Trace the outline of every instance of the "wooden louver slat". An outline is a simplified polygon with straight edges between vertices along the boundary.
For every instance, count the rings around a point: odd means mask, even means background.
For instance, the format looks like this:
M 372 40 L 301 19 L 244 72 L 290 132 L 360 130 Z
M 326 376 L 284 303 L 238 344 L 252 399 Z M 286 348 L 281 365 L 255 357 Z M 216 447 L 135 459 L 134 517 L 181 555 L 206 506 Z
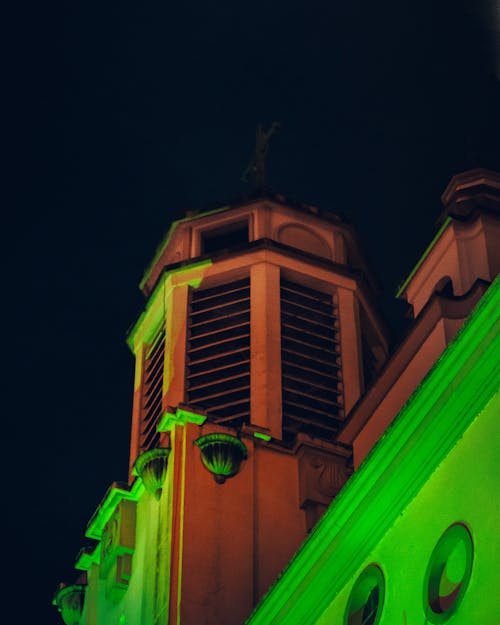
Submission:
M 250 415 L 250 282 L 247 278 L 207 289 L 191 291 L 188 331 L 187 360 L 187 402 L 206 410 L 209 420 L 235 427 L 249 421 Z
M 164 371 L 165 345 L 165 332 L 162 327 L 156 334 L 145 356 L 144 365 L 144 371 L 140 435 L 140 445 L 142 452 L 158 446 L 159 442 L 159 434 L 156 428 L 162 413 L 163 381 Z
M 281 308 L 282 401 L 283 409 L 283 435 L 285 440 L 292 440 L 301 431 L 324 438 L 330 438 L 338 430 L 342 415 L 342 399 L 339 385 L 341 377 L 340 356 L 337 315 L 331 294 L 325 293 L 282 279 L 280 296 Z

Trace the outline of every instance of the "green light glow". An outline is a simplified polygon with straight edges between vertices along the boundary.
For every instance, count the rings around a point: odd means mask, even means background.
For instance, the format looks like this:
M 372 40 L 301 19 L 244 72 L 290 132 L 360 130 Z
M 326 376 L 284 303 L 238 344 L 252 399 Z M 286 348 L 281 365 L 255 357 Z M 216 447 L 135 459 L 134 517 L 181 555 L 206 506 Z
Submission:
M 500 302 L 500 278 L 496 279 L 464 325 L 358 469 L 353 475 L 281 575 L 277 583 L 268 591 L 246 623 L 253 625 L 315 623 L 326 609 L 347 586 L 368 556 L 377 546 L 454 448 L 484 409 L 496 401 L 500 380 L 498 357 L 500 350 L 499 320 Z
M 144 485 L 139 477 L 130 488 L 120 486 L 118 483 L 114 482 L 108 490 L 105 496 L 91 518 L 87 526 L 85 536 L 92 539 L 101 540 L 103 529 L 110 519 L 119 503 L 123 500 L 138 502 L 144 490 Z
M 180 520 L 178 528 L 179 534 L 178 568 L 177 583 L 177 591 L 176 614 L 177 625 L 181 625 L 181 609 L 182 587 L 183 561 L 182 561 L 184 550 L 184 526 L 185 504 L 185 485 L 186 463 L 186 448 L 187 450 L 186 434 L 186 430 L 180 430 L 179 432 L 182 437 L 182 457 L 180 471 L 181 475 L 179 508 L 180 514 Z
M 99 562 L 99 545 L 91 548 L 85 548 L 81 549 L 77 556 L 75 564 L 75 569 L 84 571 L 88 571 L 94 563 Z
M 265 441 L 269 441 L 271 440 L 271 436 L 257 431 L 254 431 L 253 434 L 255 438 L 264 440 Z
M 426 259 L 429 255 L 438 240 L 439 240 L 451 221 L 452 221 L 451 217 L 447 217 L 442 225 L 412 270 L 406 279 L 397 290 L 396 297 L 400 297 L 405 290 L 409 283 L 415 275 Z
M 212 260 L 208 259 L 203 261 L 195 262 L 186 266 L 176 268 L 166 272 L 161 276 L 152 293 L 148 299 L 144 310 L 130 331 L 127 337 L 127 343 L 133 352 L 137 342 L 146 342 L 155 334 L 161 320 L 165 318 L 165 310 L 172 291 L 177 286 L 185 285 L 186 284 L 194 288 L 198 288 L 203 278 L 204 273 L 212 264 Z
M 170 431 L 177 425 L 184 426 L 188 423 L 193 423 L 201 426 L 206 420 L 206 416 L 178 407 L 174 413 L 169 412 L 167 411 L 160 420 L 157 429 L 160 432 Z
M 135 345 L 139 342 L 146 343 L 152 339 L 165 315 L 165 291 L 168 274 L 165 274 L 158 283 L 152 294 L 148 299 L 143 311 L 129 332 L 126 340 L 131 351 L 135 352 Z
M 193 216 L 180 219 L 173 222 L 164 239 L 160 244 L 157 249 L 150 264 L 146 270 L 139 286 L 141 290 L 143 289 L 159 259 L 170 242 L 175 231 L 180 224 L 188 222 L 217 213 L 226 211 L 230 209 L 230 206 L 224 206 L 216 209 L 197 214 Z

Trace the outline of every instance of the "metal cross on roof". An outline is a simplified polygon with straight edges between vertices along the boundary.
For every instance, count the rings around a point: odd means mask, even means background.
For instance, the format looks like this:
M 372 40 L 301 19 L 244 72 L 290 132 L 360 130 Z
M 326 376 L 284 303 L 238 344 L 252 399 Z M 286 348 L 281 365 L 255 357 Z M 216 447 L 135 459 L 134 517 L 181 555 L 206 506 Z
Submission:
M 269 142 L 273 134 L 278 130 L 280 126 L 279 122 L 273 122 L 268 131 L 264 130 L 262 124 L 257 125 L 255 150 L 253 157 L 242 176 L 243 182 L 253 182 L 256 190 L 263 190 L 267 187 L 266 172 L 266 164 Z

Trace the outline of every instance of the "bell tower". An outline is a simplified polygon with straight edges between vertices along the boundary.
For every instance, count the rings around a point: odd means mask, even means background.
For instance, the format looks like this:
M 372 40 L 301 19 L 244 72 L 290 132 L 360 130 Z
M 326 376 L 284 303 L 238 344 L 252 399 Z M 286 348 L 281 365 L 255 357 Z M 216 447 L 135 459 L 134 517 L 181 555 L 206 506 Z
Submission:
M 96 550 L 81 553 L 76 567 L 88 572 L 81 625 L 116 624 L 123 625 L 241 625 L 281 571 L 352 472 L 352 448 L 336 439 L 347 415 L 386 359 L 388 348 L 385 333 L 376 308 L 377 285 L 362 255 L 355 233 L 339 216 L 263 191 L 258 196 L 205 213 L 193 213 L 174 223 L 158 250 L 140 285 L 147 300 L 144 310 L 129 333 L 128 343 L 136 359 L 128 484 L 114 483 L 89 523 L 87 536 L 97 540 Z
M 373 303 L 377 288 L 361 254 L 354 232 L 338 216 L 270 194 L 208 213 L 190 215 L 174 224 L 140 284 L 148 300 L 146 308 L 129 335 L 129 344 L 137 359 L 130 462 L 132 480 L 138 460 L 159 448 L 169 449 L 168 466 L 158 506 L 164 505 L 165 554 L 158 583 L 170 589 L 164 596 L 171 623 L 227 625 L 241 623 L 273 581 L 350 474 L 350 449 L 334 441 L 345 417 L 386 357 L 387 343 Z
M 467 498 L 454 496 L 458 476 L 471 473 L 460 455 L 448 474 L 440 471 L 470 433 L 472 442 L 465 450 L 473 460 L 483 439 L 473 427 L 486 414 L 483 403 L 497 389 L 491 367 L 494 339 L 494 281 L 500 267 L 498 214 L 500 178 L 496 172 L 480 169 L 455 175 L 443 195 L 444 207 L 439 231 L 398 292 L 414 313 L 413 324 L 390 358 L 383 324 L 377 311 L 377 286 L 351 227 L 337 215 L 260 190 L 258 195 L 205 213 L 192 213 L 173 224 L 141 282 L 147 305 L 127 336 L 136 362 L 128 481 L 113 483 L 88 523 L 86 534 L 95 544 L 79 553 L 75 568 L 83 572 L 73 585 L 61 585 L 54 598 L 65 625 L 239 625 L 256 620 L 263 623 L 327 622 L 329 613 L 356 624 L 363 615 L 372 622 L 387 599 L 387 622 L 411 609 L 417 623 L 434 609 L 431 594 L 422 602 L 423 583 L 437 597 L 427 558 L 434 558 L 445 527 L 467 527 L 484 529 L 490 537 L 493 516 L 478 514 Z M 403 553 L 410 543 L 412 559 L 421 560 L 412 595 L 399 596 L 408 576 L 397 577 Z M 475 575 L 490 571 L 492 560 L 477 548 Z M 490 474 L 494 455 L 485 453 L 484 476 Z M 407 540 L 416 530 L 427 548 Z M 436 515 L 428 503 L 435 497 L 440 512 Z M 328 507 L 320 525 L 300 546 Z M 478 395 L 464 381 L 483 387 Z M 456 394 L 469 388 L 465 403 Z M 437 558 L 438 575 L 447 567 Z M 356 476 L 345 485 L 355 466 Z

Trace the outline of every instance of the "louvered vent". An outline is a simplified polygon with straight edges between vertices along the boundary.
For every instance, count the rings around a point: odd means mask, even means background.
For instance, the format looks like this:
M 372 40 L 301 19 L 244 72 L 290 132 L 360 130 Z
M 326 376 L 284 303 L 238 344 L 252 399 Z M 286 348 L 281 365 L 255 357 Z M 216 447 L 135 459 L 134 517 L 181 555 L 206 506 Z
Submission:
M 188 403 L 194 406 L 198 406 L 206 411 L 211 421 L 235 427 L 249 421 L 250 411 L 250 284 L 248 278 L 208 289 L 191 291 L 187 359 L 188 364 L 187 379 L 187 395 Z
M 164 329 L 160 329 L 155 336 L 146 353 L 144 365 L 144 373 L 142 413 L 140 439 L 140 446 L 143 451 L 151 449 L 158 446 L 159 442 L 159 434 L 156 429 L 162 413 L 162 398 L 163 382 L 165 347 L 165 333 Z
M 338 322 L 332 296 L 282 279 L 281 284 L 281 335 L 283 414 L 283 436 L 285 440 L 292 440 L 299 431 L 324 438 L 331 438 L 338 429 L 342 415 L 341 406 L 340 378 L 341 374 L 338 329 Z

